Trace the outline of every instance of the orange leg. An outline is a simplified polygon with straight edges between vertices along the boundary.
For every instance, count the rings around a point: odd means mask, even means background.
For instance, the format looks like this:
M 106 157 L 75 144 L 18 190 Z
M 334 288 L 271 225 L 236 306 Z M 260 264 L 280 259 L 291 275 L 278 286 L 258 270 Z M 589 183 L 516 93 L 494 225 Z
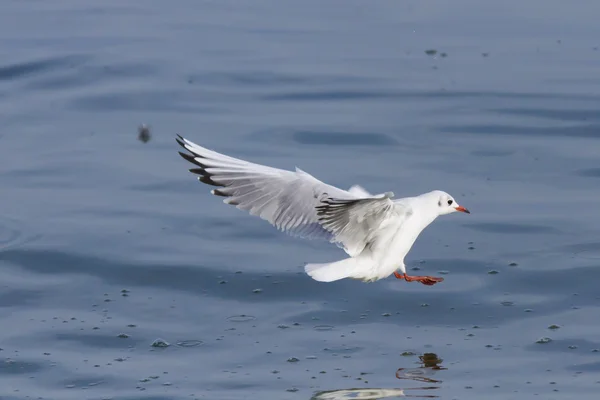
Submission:
M 403 279 L 407 281 L 408 282 L 420 282 L 425 285 L 431 286 L 435 284 L 443 281 L 444 279 L 440 277 L 424 276 L 408 276 L 405 272 L 403 275 L 399 273 L 396 271 L 395 273 L 394 271 L 394 276 L 398 279 Z

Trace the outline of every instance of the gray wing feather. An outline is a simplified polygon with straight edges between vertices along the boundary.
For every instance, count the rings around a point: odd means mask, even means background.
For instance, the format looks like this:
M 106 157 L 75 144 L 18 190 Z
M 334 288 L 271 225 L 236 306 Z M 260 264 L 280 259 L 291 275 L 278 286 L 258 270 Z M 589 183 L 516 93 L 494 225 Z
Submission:
M 319 223 L 316 207 L 320 205 L 323 198 L 330 197 L 350 200 L 358 197 L 354 194 L 324 183 L 302 170 L 288 171 L 248 162 L 224 155 L 205 148 L 179 136 L 176 141 L 190 153 L 179 153 L 185 159 L 196 166 L 189 170 L 197 175 L 201 182 L 217 187 L 211 192 L 215 195 L 225 197 L 224 202 L 235 206 L 267 221 L 279 229 L 292 235 L 312 239 L 323 239 L 334 241 L 333 234 Z

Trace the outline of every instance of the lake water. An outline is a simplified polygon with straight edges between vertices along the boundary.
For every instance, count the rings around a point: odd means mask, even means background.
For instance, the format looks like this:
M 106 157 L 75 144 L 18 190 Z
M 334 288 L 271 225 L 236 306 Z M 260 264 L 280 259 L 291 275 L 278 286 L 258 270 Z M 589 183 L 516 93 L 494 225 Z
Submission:
M 596 399 L 600 386 L 600 4 L 596 1 L 483 2 L 479 1 L 177 1 L 4 1 L 0 15 L 0 312 L 0 399 L 369 399 L 415 397 L 450 399 Z M 400 198 L 439 188 L 452 194 L 473 213 L 441 217 L 421 235 L 407 258 L 409 269 L 446 278 L 432 288 L 390 278 L 371 284 L 348 280 L 323 285 L 303 274 L 303 263 L 338 260 L 344 253 L 331 244 L 293 239 L 217 199 L 187 171 L 190 166 L 177 155 L 176 133 L 225 154 L 285 169 L 297 166 L 328 183 L 347 188 L 356 183 L 373 192 L 393 191 Z M 137 128 L 149 124 L 152 136 L 148 142 L 138 140 Z

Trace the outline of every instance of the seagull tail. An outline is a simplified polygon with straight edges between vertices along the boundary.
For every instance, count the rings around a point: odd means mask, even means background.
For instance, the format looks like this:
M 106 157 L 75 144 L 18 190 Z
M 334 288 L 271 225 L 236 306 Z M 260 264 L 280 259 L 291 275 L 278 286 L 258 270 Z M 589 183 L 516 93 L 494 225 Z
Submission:
M 346 278 L 351 278 L 359 266 L 358 259 L 350 257 L 336 262 L 319 264 L 313 263 L 307 264 L 304 268 L 306 273 L 316 281 L 325 282 L 331 282 Z

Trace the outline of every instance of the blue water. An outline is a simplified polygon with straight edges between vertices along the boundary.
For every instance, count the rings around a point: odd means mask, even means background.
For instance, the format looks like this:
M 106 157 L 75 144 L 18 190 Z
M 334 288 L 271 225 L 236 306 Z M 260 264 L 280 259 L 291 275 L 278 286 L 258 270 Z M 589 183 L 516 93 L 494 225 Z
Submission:
M 368 399 L 434 396 L 444 399 L 596 399 L 600 386 L 600 212 L 600 48 L 599 2 L 534 1 L 527 2 L 433 1 L 177 1 L 4 1 L 0 15 L 0 386 L 1 399 Z M 336 246 L 286 237 L 264 222 L 220 202 L 187 171 L 189 165 L 177 155 L 176 133 L 228 155 L 289 170 L 297 166 L 327 182 L 345 188 L 358 183 L 373 192 L 393 191 L 399 198 L 437 189 L 448 191 L 473 214 L 441 217 L 421 235 L 407 259 L 410 268 L 446 278 L 433 288 L 389 278 L 372 284 L 353 281 L 319 284 L 303 274 L 303 263 L 336 260 L 344 255 Z M 150 125 L 151 139 L 145 143 L 137 139 L 140 124 Z M 152 347 L 157 338 L 170 346 Z

